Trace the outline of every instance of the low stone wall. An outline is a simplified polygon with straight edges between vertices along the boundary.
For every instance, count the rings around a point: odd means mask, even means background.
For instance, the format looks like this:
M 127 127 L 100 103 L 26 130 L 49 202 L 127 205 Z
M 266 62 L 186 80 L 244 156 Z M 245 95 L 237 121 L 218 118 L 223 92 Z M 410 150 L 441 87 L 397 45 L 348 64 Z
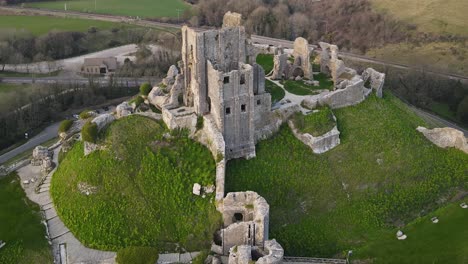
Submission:
M 306 145 L 310 147 L 313 151 L 313 152 L 317 154 L 321 154 L 326 152 L 334 148 L 340 144 L 340 139 L 339 137 L 340 133 L 336 125 L 331 131 L 330 131 L 319 137 L 315 137 L 307 133 L 302 134 L 295 128 L 294 124 L 291 119 L 288 123 L 292 131 L 296 138 L 297 138 Z
M 192 108 L 184 107 L 180 108 L 172 109 L 170 110 L 166 108 L 162 108 L 162 116 L 163 120 L 171 131 L 178 128 L 183 129 L 188 129 L 192 137 L 196 130 L 197 116 Z
M 281 125 L 289 119 L 291 115 L 301 110 L 300 106 L 296 104 L 292 104 L 273 111 L 269 113 L 269 117 L 267 119 L 267 125 L 260 128 L 255 131 L 255 143 L 259 142 L 259 141 L 267 139 L 279 131 Z

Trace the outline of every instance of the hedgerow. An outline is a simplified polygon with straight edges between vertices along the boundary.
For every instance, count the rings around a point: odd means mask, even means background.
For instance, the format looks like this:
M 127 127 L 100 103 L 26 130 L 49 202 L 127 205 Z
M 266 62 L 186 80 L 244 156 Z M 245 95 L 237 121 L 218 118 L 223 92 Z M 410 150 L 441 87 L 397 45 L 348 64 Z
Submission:
M 99 137 L 98 143 L 106 146 L 106 150 L 98 151 L 83 158 L 83 143 L 77 142 L 62 161 L 52 179 L 51 192 L 59 215 L 66 225 L 82 243 L 89 247 L 105 250 L 116 250 L 131 246 L 144 246 L 155 247 L 162 251 L 174 251 L 178 245 L 192 252 L 210 247 L 213 233 L 220 226 L 220 215 L 216 210 L 214 204 L 214 195 L 210 194 L 203 198 L 192 194 L 193 183 L 198 183 L 204 186 L 215 183 L 215 164 L 211 154 L 205 147 L 189 139 L 184 131 L 173 132 L 171 139 L 162 136 L 169 131 L 162 122 L 139 116 L 130 116 L 114 122 Z M 78 188 L 78 183 L 85 183 L 97 187 L 96 192 L 88 196 L 81 193 Z
M 357 106 L 334 110 L 338 120 L 338 127 L 341 132 L 341 145 L 326 153 L 319 155 L 313 154 L 309 148 L 296 139 L 288 127 L 284 126 L 274 138 L 260 142 L 257 146 L 255 159 L 229 161 L 227 166 L 226 191 L 237 191 L 254 190 L 266 198 L 270 205 L 270 237 L 278 240 L 284 248 L 286 255 L 299 256 L 331 257 L 349 249 L 355 249 L 367 242 L 370 237 L 377 238 L 382 232 L 392 229 L 396 224 L 408 222 L 422 214 L 443 204 L 441 197 L 450 195 L 451 191 L 458 188 L 463 190 L 467 188 L 468 176 L 468 155 L 458 150 L 438 148 L 415 130 L 418 125 L 425 125 L 424 121 L 414 115 L 406 106 L 389 94 L 385 94 L 385 99 L 379 99 L 373 96 Z

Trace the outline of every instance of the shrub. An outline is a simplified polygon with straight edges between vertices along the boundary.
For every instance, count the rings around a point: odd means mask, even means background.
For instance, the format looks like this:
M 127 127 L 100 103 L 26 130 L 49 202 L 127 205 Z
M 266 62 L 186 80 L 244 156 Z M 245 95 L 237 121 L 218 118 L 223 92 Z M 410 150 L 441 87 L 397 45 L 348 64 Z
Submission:
M 140 96 L 138 96 L 132 100 L 131 103 L 135 103 L 136 107 L 140 106 L 143 102 L 144 104 L 144 99 Z
M 71 120 L 65 120 L 61 122 L 59 128 L 59 133 L 67 132 L 71 127 L 73 123 L 73 121 Z
M 148 83 L 143 83 L 142 85 L 141 83 L 140 90 L 140 94 L 143 95 L 147 96 L 150 92 L 152 88 L 150 84 Z
M 98 129 L 97 125 L 93 122 L 88 121 L 83 127 L 81 133 L 83 141 L 94 143 L 96 142 L 98 131 Z
M 90 110 L 86 110 L 82 111 L 79 115 L 79 118 L 82 119 L 86 119 L 91 117 L 91 115 Z
M 460 103 L 458 106 L 457 113 L 457 115 L 460 120 L 461 121 L 466 124 L 468 124 L 468 96 L 466 96 Z
M 128 247 L 118 251 L 117 254 L 116 262 L 120 264 L 152 264 L 156 263 L 159 257 L 159 253 L 157 249 L 152 247 Z
M 204 120 L 203 116 L 198 116 L 197 118 L 196 129 L 199 130 L 203 128 Z

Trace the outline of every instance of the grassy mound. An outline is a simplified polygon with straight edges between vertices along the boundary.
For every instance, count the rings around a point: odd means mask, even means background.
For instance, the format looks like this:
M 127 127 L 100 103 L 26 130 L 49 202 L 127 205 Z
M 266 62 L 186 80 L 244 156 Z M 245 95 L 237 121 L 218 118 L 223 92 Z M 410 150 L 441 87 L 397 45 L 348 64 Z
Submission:
M 15 174 L 11 174 L 0 179 L 0 239 L 7 243 L 5 247 L 0 250 L 0 263 L 10 264 L 35 263 L 53 263 L 53 259 L 47 241 L 44 237 L 46 235 L 45 228 L 41 223 L 41 219 L 39 206 L 29 201 L 20 185 L 19 179 Z
M 86 245 L 98 249 L 115 250 L 131 246 L 146 246 L 155 247 L 162 251 L 168 250 L 173 251 L 176 243 L 188 250 L 198 250 L 209 247 L 212 236 L 220 221 L 220 217 L 213 204 L 214 194 L 204 199 L 192 194 L 193 183 L 199 183 L 203 185 L 214 184 L 215 178 L 215 164 L 210 152 L 203 146 L 190 140 L 181 132 L 173 132 L 172 138 L 166 139 L 162 135 L 168 132 L 163 123 L 139 116 L 131 116 L 112 123 L 104 134 L 99 135 L 98 143 L 106 145 L 107 150 L 95 152 L 84 158 L 82 143 L 77 143 L 65 157 L 52 179 L 51 192 L 59 215 L 70 230 Z M 91 195 L 85 195 L 88 190 Z
M 296 113 L 293 117 L 294 126 L 302 133 L 307 133 L 315 137 L 323 135 L 331 130 L 335 127 L 336 123 L 333 117 L 333 114 L 330 108 L 322 108 L 319 112 L 311 113 L 307 115 L 303 115 L 302 113 Z
M 413 114 L 400 101 L 386 93 L 384 100 L 372 96 L 359 105 L 334 111 L 338 121 L 338 126 L 341 133 L 341 145 L 323 155 L 313 155 L 309 148 L 296 139 L 288 127 L 283 127 L 276 137 L 259 143 L 256 150 L 257 158 L 250 160 L 235 160 L 228 163 L 227 170 L 226 187 L 227 191 L 235 191 L 254 190 L 266 198 L 271 207 L 270 222 L 270 237 L 275 238 L 282 244 L 286 251 L 286 255 L 301 256 L 332 256 L 345 250 L 358 248 L 375 236 L 386 230 L 392 230 L 395 225 L 408 222 L 418 216 L 438 206 L 437 202 L 442 196 L 449 197 L 456 188 L 467 189 L 468 173 L 468 155 L 454 149 L 443 150 L 437 147 L 424 138 L 415 128 L 425 123 Z

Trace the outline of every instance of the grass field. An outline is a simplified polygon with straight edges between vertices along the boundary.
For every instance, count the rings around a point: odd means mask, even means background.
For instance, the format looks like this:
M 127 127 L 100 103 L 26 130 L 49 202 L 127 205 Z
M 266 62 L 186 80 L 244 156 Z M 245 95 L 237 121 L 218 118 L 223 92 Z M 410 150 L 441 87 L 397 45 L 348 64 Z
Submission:
M 181 0 L 138 0 L 134 1 L 118 0 L 101 0 L 97 1 L 93 0 L 75 0 L 71 1 L 57 1 L 43 2 L 27 3 L 26 6 L 39 8 L 60 10 L 64 10 L 65 3 L 67 6 L 67 10 L 73 11 L 94 13 L 118 15 L 129 16 L 138 16 L 143 18 L 173 17 L 177 18 L 179 12 L 181 16 L 183 12 L 190 7 Z
M 88 30 L 91 27 L 95 27 L 99 29 L 110 29 L 116 27 L 129 27 L 131 26 L 120 23 L 114 23 L 110 22 L 93 20 L 70 18 L 65 18 L 46 16 L 24 16 L 2 15 L 0 18 L 0 30 L 7 30 L 12 29 L 20 32 L 25 31 L 29 32 L 36 36 L 45 34 L 53 30 L 60 31 L 79 31 L 83 32 Z
M 283 89 L 271 81 L 269 80 L 265 80 L 265 91 L 271 94 L 271 100 L 272 104 L 276 104 L 275 103 L 280 101 L 284 98 L 285 94 L 285 93 L 284 89 Z
M 362 248 L 355 251 L 353 259 L 365 259 L 372 256 L 374 263 L 384 263 L 388 264 L 395 263 L 407 264 L 420 263 L 432 263 L 449 264 L 468 263 L 468 245 L 467 241 L 468 233 L 466 226 L 468 222 L 468 209 L 463 209 L 459 206 L 460 202 L 456 202 L 445 207 L 430 213 L 426 216 L 415 220 L 402 229 L 408 237 L 405 241 L 398 241 L 396 238 L 396 233 L 398 229 L 384 231 L 373 239 L 369 244 Z M 434 216 L 438 217 L 439 223 L 433 224 L 431 219 Z M 468 202 L 466 198 L 464 202 Z
M 386 92 L 383 100 L 372 96 L 357 106 L 334 110 L 341 135 L 341 145 L 323 155 L 316 155 L 306 146 L 296 139 L 288 127 L 284 126 L 274 138 L 259 143 L 256 148 L 257 158 L 249 160 L 234 160 L 229 162 L 227 168 L 226 191 L 237 191 L 254 190 L 266 198 L 270 205 L 270 237 L 278 240 L 285 249 L 286 256 L 344 257 L 343 253 L 350 249 L 357 249 L 376 239 L 386 239 L 381 234 L 392 231 L 396 228 L 443 205 L 443 200 L 449 200 L 457 189 L 468 189 L 468 155 L 455 149 L 440 149 L 431 143 L 415 130 L 418 125 L 425 125 L 423 121 L 412 113 L 406 106 L 390 94 Z M 400 256 L 389 255 L 388 261 L 394 260 Z M 408 251 L 398 253 L 401 255 L 413 253 Z M 458 251 L 452 254 L 463 254 Z
M 162 136 L 168 132 L 164 124 L 141 116 L 132 116 L 113 122 L 98 141 L 106 146 L 106 150 L 93 153 L 86 157 L 83 156 L 83 143 L 77 143 L 65 156 L 52 180 L 51 191 L 58 213 L 66 225 L 82 243 L 93 248 L 109 250 L 116 250 L 131 246 L 144 246 L 155 247 L 162 252 L 167 251 L 174 252 L 179 246 L 191 251 L 209 248 L 215 229 L 219 227 L 221 217 L 214 207 L 214 194 L 209 194 L 204 198 L 192 194 L 193 183 L 198 183 L 204 186 L 215 183 L 215 164 L 211 154 L 205 147 L 189 139 L 182 133 L 174 132 L 171 139 Z M 87 185 L 95 191 L 88 196 L 81 193 L 77 185 Z
M 420 46 L 416 46 L 404 43 L 387 45 L 381 48 L 369 50 L 366 54 L 368 56 L 391 62 L 394 62 L 428 68 L 429 69 L 458 74 L 465 75 L 468 69 L 468 48 L 462 43 L 438 42 L 434 43 L 424 44 Z
M 0 179 L 0 239 L 7 243 L 5 247 L 0 250 L 0 263 L 7 264 L 53 263 L 52 255 L 47 241 L 44 237 L 46 235 L 44 226 L 41 222 L 41 217 L 39 213 L 39 207 L 35 204 L 28 200 L 23 190 L 20 185 L 19 179 L 15 173 Z
M 466 26 L 468 23 L 468 16 L 465 14 L 468 9 L 468 2 L 461 0 L 419 0 L 415 1 L 399 0 L 394 0 L 390 1 L 386 0 L 371 0 L 377 10 L 388 12 L 396 18 L 416 25 L 423 31 L 428 32 L 446 33 L 453 34 L 468 35 L 468 29 Z

